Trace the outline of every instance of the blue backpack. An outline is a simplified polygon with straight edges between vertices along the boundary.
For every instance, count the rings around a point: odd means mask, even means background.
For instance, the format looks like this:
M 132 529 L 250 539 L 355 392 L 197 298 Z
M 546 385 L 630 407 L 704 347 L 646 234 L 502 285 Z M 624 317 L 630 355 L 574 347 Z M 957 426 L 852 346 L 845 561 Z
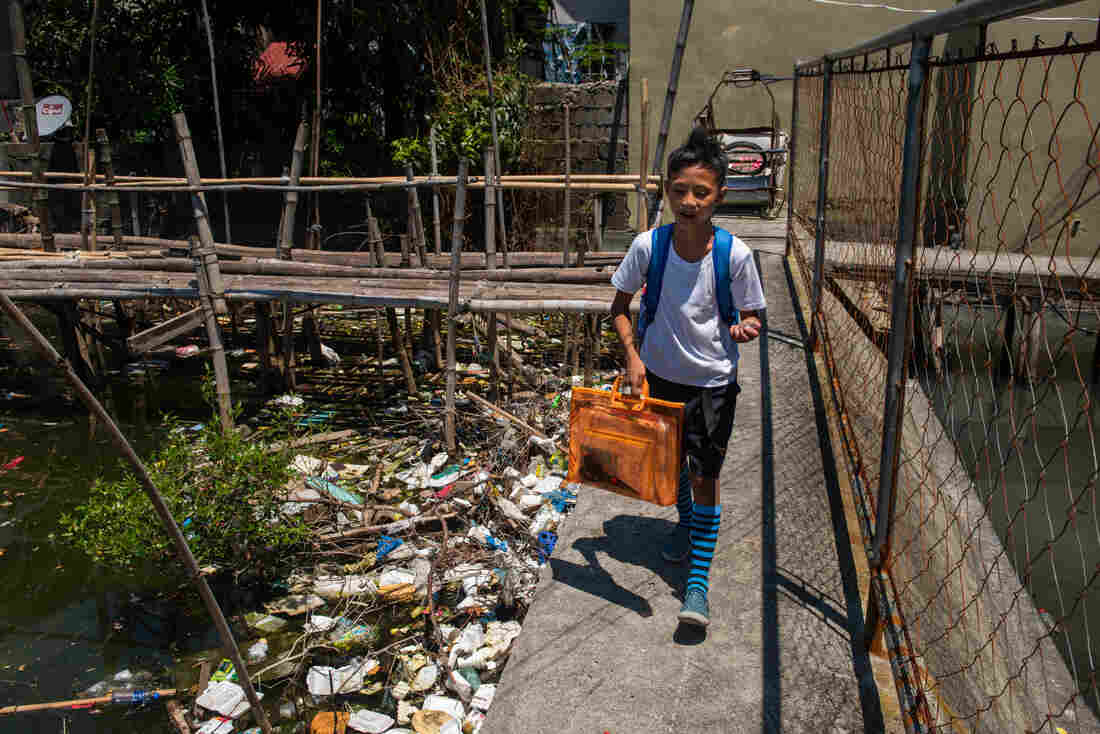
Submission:
M 638 341 L 641 345 L 646 330 L 655 317 L 659 303 L 663 277 L 670 249 L 674 224 L 667 224 L 653 230 L 651 256 L 639 314 L 637 331 Z M 715 285 L 720 318 L 728 325 L 739 323 L 739 314 L 733 307 L 730 291 L 730 255 L 732 247 L 732 234 L 722 228 L 714 227 L 714 244 L 712 248 L 714 263 Z

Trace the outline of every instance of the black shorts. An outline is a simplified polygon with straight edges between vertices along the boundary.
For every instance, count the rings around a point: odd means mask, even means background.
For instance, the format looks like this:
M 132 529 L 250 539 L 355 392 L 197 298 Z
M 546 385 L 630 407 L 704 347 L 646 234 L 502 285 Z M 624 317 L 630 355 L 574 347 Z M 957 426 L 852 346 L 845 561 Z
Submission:
M 651 397 L 685 404 L 685 420 L 683 440 L 683 461 L 686 461 L 689 473 L 708 478 L 718 478 L 733 426 L 737 395 L 740 391 L 738 384 L 733 382 L 723 386 L 708 388 L 680 384 L 666 380 L 647 370 L 647 378 Z

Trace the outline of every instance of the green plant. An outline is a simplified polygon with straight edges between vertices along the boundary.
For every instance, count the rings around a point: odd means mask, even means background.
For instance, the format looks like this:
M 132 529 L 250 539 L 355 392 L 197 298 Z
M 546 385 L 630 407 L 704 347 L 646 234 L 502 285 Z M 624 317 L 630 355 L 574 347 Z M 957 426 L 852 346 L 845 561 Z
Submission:
M 221 432 L 215 413 L 201 428 L 173 420 L 167 438 L 145 463 L 150 475 L 188 539 L 189 545 L 200 565 L 210 565 L 269 578 L 285 571 L 290 555 L 308 539 L 308 529 L 300 518 L 284 516 L 280 510 L 290 475 L 289 456 L 285 451 L 272 451 L 269 444 L 247 440 L 237 431 Z M 120 480 L 96 480 L 85 502 L 60 519 L 61 539 L 95 560 L 109 573 L 126 574 L 155 570 L 168 580 L 180 582 L 186 578 L 170 541 L 136 477 L 127 470 Z M 290 414 L 286 414 L 287 428 L 279 433 L 288 435 Z M 209 401 L 214 390 L 203 384 Z

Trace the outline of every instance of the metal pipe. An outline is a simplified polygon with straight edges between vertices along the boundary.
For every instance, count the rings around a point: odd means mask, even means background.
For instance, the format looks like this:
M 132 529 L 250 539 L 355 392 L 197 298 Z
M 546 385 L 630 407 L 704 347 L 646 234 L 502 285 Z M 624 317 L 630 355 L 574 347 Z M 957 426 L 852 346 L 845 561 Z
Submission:
M 832 91 L 832 78 L 833 64 L 831 60 L 826 59 L 824 63 L 822 117 L 820 127 L 819 158 L 819 175 L 815 224 L 815 254 L 812 296 L 811 327 L 808 349 L 813 351 L 817 348 L 819 312 L 821 306 L 823 274 L 825 254 L 825 209 L 828 192 L 828 184 Z
M 660 174 L 662 170 L 662 160 L 668 136 L 672 113 L 677 92 L 681 63 L 693 12 L 694 0 L 684 0 L 680 23 L 670 73 L 670 77 L 657 140 L 653 155 L 651 170 L 653 174 Z M 661 190 L 650 194 L 647 208 L 648 214 L 647 226 L 651 229 L 660 213 Z
M 81 400 L 93 415 L 103 424 L 115 445 L 128 463 L 151 501 L 188 573 L 213 620 L 223 646 L 235 668 L 257 721 L 265 734 L 271 734 L 271 724 L 250 681 L 246 665 L 221 609 L 211 591 L 187 542 L 163 498 L 154 484 L 145 466 L 110 415 L 80 379 L 66 360 L 62 358 L 26 316 L 4 293 L 0 292 L 0 308 L 24 331 L 41 354 L 52 364 L 60 369 Z
M 835 60 L 847 58 L 868 52 L 908 43 L 914 39 L 939 35 L 963 26 L 1001 21 L 1027 14 L 1075 4 L 1078 0 L 972 0 L 953 7 L 940 11 L 850 48 L 826 54 L 825 58 Z
M 629 78 L 629 66 L 627 72 L 619 77 L 618 82 L 609 144 L 607 168 L 607 175 L 614 175 L 617 163 L 617 152 L 619 131 Z M 606 228 L 612 200 L 609 194 L 603 193 L 604 203 L 601 220 L 597 225 L 601 228 Z
M 879 471 L 879 488 L 874 539 L 868 561 L 874 569 L 881 568 L 888 552 L 893 519 L 902 398 L 905 387 L 903 382 L 909 321 L 910 279 L 915 236 L 923 124 L 925 80 L 932 36 L 925 36 L 914 40 L 910 62 L 905 135 L 899 209 L 899 224 L 892 299 L 882 446 Z
M 785 251 L 785 255 L 789 257 L 793 230 L 794 202 L 795 160 L 797 137 L 798 105 L 798 78 L 797 66 L 793 78 L 792 109 L 791 120 L 791 133 L 788 138 L 788 145 L 789 149 L 787 170 L 788 182 L 787 226 Z

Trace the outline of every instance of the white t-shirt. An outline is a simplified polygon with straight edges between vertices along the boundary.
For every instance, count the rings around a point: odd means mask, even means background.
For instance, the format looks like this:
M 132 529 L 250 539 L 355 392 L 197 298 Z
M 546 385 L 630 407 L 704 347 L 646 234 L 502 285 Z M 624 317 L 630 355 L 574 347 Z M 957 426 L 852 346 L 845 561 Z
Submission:
M 718 387 L 736 380 L 738 350 L 719 314 L 712 252 L 695 263 L 680 258 L 671 242 L 657 311 L 646 331 L 640 355 L 647 368 L 660 377 L 676 383 L 701 387 Z M 741 312 L 766 309 L 766 303 L 750 247 L 733 236 L 730 259 L 730 288 L 733 307 Z M 636 293 L 645 282 L 652 250 L 653 231 L 649 230 L 636 237 L 611 281 L 618 291 Z

